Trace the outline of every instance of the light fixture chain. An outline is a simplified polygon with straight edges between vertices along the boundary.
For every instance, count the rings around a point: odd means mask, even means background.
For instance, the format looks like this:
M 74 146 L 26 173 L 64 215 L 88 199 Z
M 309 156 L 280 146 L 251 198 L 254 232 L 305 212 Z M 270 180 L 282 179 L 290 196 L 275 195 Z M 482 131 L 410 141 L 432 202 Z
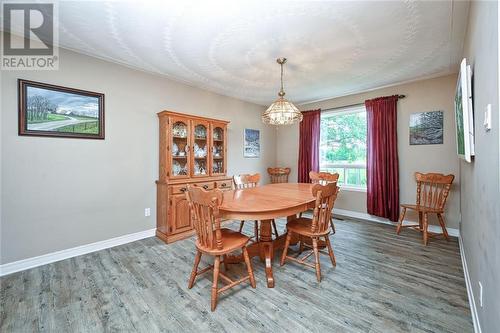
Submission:
M 280 64 L 281 68 L 281 87 L 280 91 L 283 93 L 284 93 L 283 78 L 283 63 Z

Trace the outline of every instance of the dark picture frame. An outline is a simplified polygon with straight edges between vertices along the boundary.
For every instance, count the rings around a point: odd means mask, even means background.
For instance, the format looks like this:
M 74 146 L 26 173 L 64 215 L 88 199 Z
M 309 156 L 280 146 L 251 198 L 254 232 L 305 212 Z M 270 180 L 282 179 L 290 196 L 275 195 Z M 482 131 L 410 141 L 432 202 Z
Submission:
M 105 131 L 104 94 L 100 93 L 21 79 L 18 79 L 18 134 L 24 136 L 60 137 L 67 138 L 105 139 Z

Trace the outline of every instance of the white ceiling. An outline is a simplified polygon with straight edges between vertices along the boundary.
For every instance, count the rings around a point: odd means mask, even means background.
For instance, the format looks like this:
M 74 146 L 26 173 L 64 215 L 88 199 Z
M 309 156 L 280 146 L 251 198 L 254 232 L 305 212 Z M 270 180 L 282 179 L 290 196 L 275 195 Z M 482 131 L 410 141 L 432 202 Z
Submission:
M 297 104 L 339 96 L 420 78 L 456 72 L 461 56 L 469 3 L 446 1 L 390 1 L 386 2 L 332 1 L 206 1 L 80 2 L 59 2 L 59 44 L 63 47 L 169 77 L 211 91 L 264 105 L 276 99 L 279 86 L 279 67 L 274 60 L 278 57 L 288 57 L 288 62 L 285 68 L 285 88 L 288 98 Z

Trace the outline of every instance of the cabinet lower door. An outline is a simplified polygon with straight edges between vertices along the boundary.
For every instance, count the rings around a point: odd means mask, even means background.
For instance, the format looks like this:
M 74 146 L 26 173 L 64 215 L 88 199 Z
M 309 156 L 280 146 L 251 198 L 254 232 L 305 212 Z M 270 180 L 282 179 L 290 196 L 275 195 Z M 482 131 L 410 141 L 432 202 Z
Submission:
M 193 228 L 191 220 L 191 214 L 187 200 L 184 194 L 177 195 L 173 195 L 170 204 L 171 204 L 170 211 L 170 219 L 169 223 L 172 229 L 171 230 L 172 234 L 175 234 L 187 231 L 194 229 Z

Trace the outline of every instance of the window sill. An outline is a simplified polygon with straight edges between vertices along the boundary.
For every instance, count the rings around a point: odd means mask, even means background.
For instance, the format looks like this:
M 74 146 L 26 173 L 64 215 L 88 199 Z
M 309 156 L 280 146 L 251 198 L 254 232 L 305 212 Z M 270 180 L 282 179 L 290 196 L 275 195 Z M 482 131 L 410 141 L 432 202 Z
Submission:
M 356 187 L 339 185 L 341 191 L 345 191 L 362 192 L 367 192 L 367 189 L 365 188 Z

